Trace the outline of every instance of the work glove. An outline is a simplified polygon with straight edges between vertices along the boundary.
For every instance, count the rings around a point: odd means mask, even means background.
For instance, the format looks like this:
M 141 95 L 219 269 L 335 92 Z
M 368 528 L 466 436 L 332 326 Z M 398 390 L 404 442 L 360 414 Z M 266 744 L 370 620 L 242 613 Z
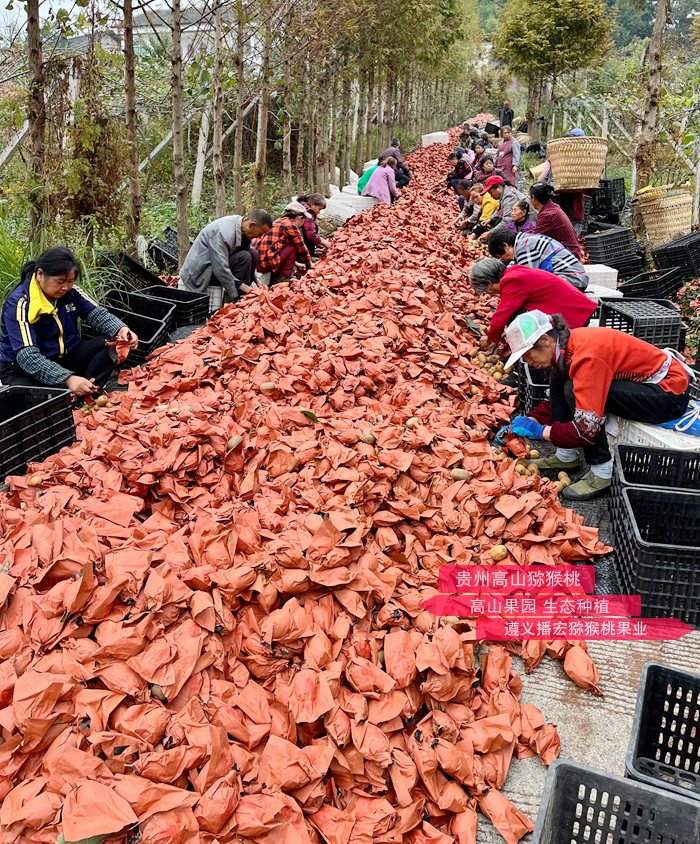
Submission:
M 518 416 L 510 423 L 510 431 L 517 436 L 526 437 L 536 440 L 542 440 L 544 431 L 546 426 L 539 423 L 535 420 L 524 416 Z
M 505 439 L 505 437 L 509 430 L 509 426 L 507 425 L 500 428 L 496 434 L 494 440 L 494 444 L 498 446 L 503 446 Z

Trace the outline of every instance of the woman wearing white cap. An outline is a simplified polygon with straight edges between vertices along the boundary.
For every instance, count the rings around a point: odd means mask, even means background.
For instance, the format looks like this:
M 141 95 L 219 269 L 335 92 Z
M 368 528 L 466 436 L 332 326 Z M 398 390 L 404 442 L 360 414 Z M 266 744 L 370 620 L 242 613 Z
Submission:
M 689 399 L 689 370 L 673 350 L 662 350 L 636 337 L 608 328 L 578 328 L 570 330 L 561 316 L 548 316 L 538 309 L 517 316 L 506 329 L 505 336 L 512 353 L 506 364 L 509 369 L 521 356 L 531 367 L 552 369 L 550 384 L 550 400 L 536 407 L 528 417 L 518 416 L 511 422 L 510 430 L 517 435 L 552 442 L 556 447 L 555 455 L 534 461 L 542 470 L 577 470 L 580 462 L 577 449 L 582 448 L 589 468 L 588 474 L 581 480 L 565 489 L 561 495 L 570 500 L 588 500 L 606 492 L 611 485 L 612 461 L 604 425 L 606 413 L 613 413 L 627 419 L 659 425 L 680 417 L 687 408 Z
M 302 230 L 305 220 L 312 216 L 302 204 L 296 201 L 290 203 L 285 207 L 283 216 L 275 220 L 270 231 L 261 238 L 257 246 L 259 257 L 257 269 L 261 273 L 271 273 L 271 283 L 289 281 L 294 274 L 296 264 L 299 263 L 311 268 L 311 257 L 304 241 Z

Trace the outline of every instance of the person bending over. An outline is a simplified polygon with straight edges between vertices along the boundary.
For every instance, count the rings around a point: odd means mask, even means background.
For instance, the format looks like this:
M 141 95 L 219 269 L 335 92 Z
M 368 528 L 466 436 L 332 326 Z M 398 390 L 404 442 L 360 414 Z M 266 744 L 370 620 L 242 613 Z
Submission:
M 185 289 L 204 294 L 211 285 L 222 287 L 231 299 L 235 301 L 242 295 L 249 292 L 253 284 L 259 256 L 257 250 L 252 247 L 251 242 L 268 232 L 272 226 L 272 220 L 268 212 L 263 209 L 255 209 L 245 216 L 233 215 L 222 217 L 208 224 L 199 233 L 188 253 L 179 274 Z
M 584 267 L 576 257 L 559 242 L 544 235 L 529 233 L 517 234 L 503 226 L 499 226 L 490 233 L 488 247 L 491 255 L 507 263 L 514 263 L 551 272 L 563 278 L 579 290 L 586 291 L 589 280 Z

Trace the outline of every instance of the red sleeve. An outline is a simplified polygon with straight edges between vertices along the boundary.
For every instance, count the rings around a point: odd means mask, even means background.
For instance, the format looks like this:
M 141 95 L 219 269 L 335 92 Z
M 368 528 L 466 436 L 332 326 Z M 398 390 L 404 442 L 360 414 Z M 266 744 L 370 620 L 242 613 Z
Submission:
M 301 230 L 297 225 L 293 225 L 290 229 L 290 237 L 297 250 L 297 256 L 300 263 L 310 264 L 311 258 L 305 243 L 304 242 Z
M 527 299 L 527 291 L 524 284 L 509 283 L 501 286 L 501 296 L 499 305 L 491 320 L 487 333 L 488 340 L 492 342 L 499 342 L 506 327 L 514 314 L 524 306 Z
M 315 220 L 311 218 L 305 218 L 304 229 L 309 241 L 316 246 L 320 245 L 321 240 L 318 234 L 317 227 Z
M 586 447 L 591 445 L 591 440 L 582 437 L 574 421 L 569 422 L 553 422 L 551 425 L 550 440 L 554 446 L 564 448 L 579 448 Z
M 541 424 L 548 425 L 551 423 L 551 408 L 549 400 L 545 400 L 534 407 L 528 415 L 528 418 L 534 419 Z

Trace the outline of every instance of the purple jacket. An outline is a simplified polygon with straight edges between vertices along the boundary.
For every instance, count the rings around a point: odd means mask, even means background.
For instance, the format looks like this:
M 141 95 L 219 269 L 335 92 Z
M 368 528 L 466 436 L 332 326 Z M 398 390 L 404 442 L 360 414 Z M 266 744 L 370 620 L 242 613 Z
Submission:
M 375 170 L 369 180 L 362 193 L 363 196 L 371 196 L 391 206 L 392 197 L 397 198 L 401 195 L 396 187 L 394 170 L 387 165 L 385 166 L 380 165 Z
M 388 147 L 379 157 L 379 162 L 383 161 L 389 157 L 394 157 L 398 164 L 403 164 L 403 158 L 398 148 L 392 147 Z

